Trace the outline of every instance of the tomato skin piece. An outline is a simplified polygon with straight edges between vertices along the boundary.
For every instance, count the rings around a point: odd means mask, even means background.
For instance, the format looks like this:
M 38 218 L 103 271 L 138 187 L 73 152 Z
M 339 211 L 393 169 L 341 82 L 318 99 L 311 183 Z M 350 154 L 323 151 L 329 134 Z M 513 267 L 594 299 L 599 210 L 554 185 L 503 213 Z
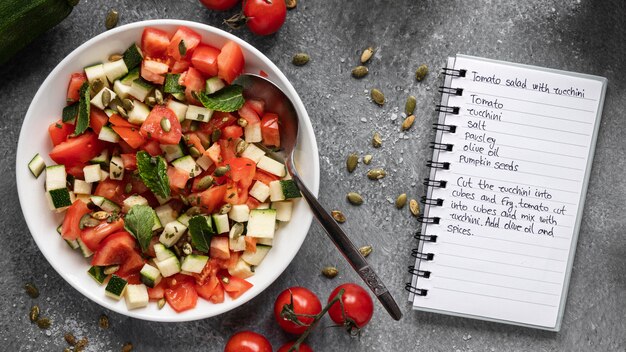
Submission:
M 160 85 L 164 83 L 165 78 L 164 76 L 169 70 L 169 66 L 165 63 L 156 60 L 148 59 L 143 59 L 141 66 L 141 77 L 147 81 L 155 83 Z
M 268 146 L 273 146 L 280 147 L 280 143 L 279 120 L 278 115 L 273 113 L 265 113 L 261 121 L 261 130 L 263 143 Z
M 49 125 L 48 130 L 49 135 L 52 142 L 53 146 L 56 146 L 66 141 L 73 132 L 74 134 L 75 126 L 71 124 L 63 123 L 62 120 L 59 120 Z
M 211 302 L 215 304 L 223 303 L 224 301 L 224 290 L 222 286 L 218 284 L 209 300 Z
M 213 295 L 217 286 L 219 286 L 219 282 L 216 276 L 215 275 L 211 275 L 208 281 L 202 285 L 197 283 L 195 285 L 196 292 L 197 292 L 199 296 L 206 300 L 210 300 L 212 295 Z
M 126 120 L 121 117 L 121 116 L 117 114 L 114 114 L 109 117 L 109 121 L 113 126 L 124 127 L 132 128 L 136 128 L 137 126 L 132 124 Z
M 226 193 L 227 185 L 221 185 L 219 186 L 214 186 L 206 190 L 201 193 L 201 198 L 200 202 L 203 207 L 205 207 L 208 213 L 211 213 L 217 209 L 223 203 L 223 199 Z
M 115 221 L 110 223 L 103 221 L 98 225 L 94 227 L 90 228 L 85 228 L 81 231 L 80 238 L 90 250 L 94 251 L 98 249 L 100 243 L 109 235 L 119 231 L 123 230 L 124 226 L 124 219 L 119 219 Z
M 66 167 L 86 162 L 98 155 L 104 148 L 104 145 L 93 132 L 88 131 L 79 136 L 71 138 L 55 146 L 49 154 L 50 158 L 58 164 L 64 164 Z
M 372 319 L 374 306 L 372 299 L 367 291 L 359 285 L 352 283 L 347 283 L 339 286 L 333 290 L 329 297 L 328 302 L 329 302 L 338 294 L 341 289 L 345 289 L 342 300 L 345 311 L 345 315 L 353 321 L 357 328 L 362 328 Z M 343 316 L 340 302 L 337 302 L 332 305 L 328 312 L 330 317 L 335 323 L 343 325 L 345 324 L 344 316 Z
M 117 180 L 111 180 L 109 177 L 105 180 L 99 182 L 97 187 L 93 194 L 97 196 L 101 196 L 106 198 L 110 200 L 119 205 L 121 205 L 123 201 L 126 197 L 124 191 L 125 186 L 121 181 Z
M 265 112 L 265 103 L 263 100 L 257 99 L 247 99 L 246 101 L 250 107 L 251 108 L 255 111 L 258 116 L 263 116 Z
M 178 284 L 172 288 L 165 289 L 165 298 L 167 302 L 176 312 L 180 312 L 185 311 L 191 309 L 195 307 L 197 303 L 198 295 L 196 291 L 193 283 L 189 282 L 185 282 Z
M 175 61 L 171 66 L 171 73 L 178 74 L 182 73 L 188 70 L 191 65 L 189 61 L 183 60 L 179 60 L 181 61 Z
M 67 93 L 67 103 L 70 104 L 79 101 L 80 97 L 79 90 L 83 83 L 87 81 L 86 75 L 83 71 L 79 73 L 75 73 L 71 74 L 70 79 L 68 86 Z
M 307 326 L 300 326 L 282 317 L 281 312 L 284 306 L 290 304 L 293 297 L 293 309 L 296 314 L 306 314 L 315 315 L 320 313 L 322 309 L 321 303 L 318 297 L 311 291 L 303 287 L 296 286 L 287 289 L 281 292 L 277 297 L 274 306 L 274 317 L 276 321 L 283 330 L 289 333 L 296 334 L 302 334 L 307 328 Z M 299 321 L 305 324 L 311 324 L 315 320 L 311 317 L 298 317 Z
M 234 181 L 240 183 L 239 186 L 247 190 L 251 185 L 255 174 L 257 169 L 256 164 L 253 160 L 242 157 L 237 158 L 232 158 L 224 163 L 230 166 L 230 170 L 225 174 L 229 177 Z
M 313 349 L 309 346 L 304 343 L 301 343 L 298 349 L 294 350 L 297 352 L 313 352 Z M 276 352 L 288 352 L 295 343 L 295 341 L 293 341 L 287 343 L 280 347 L 278 351 Z
M 85 215 L 90 213 L 91 211 L 88 207 L 82 200 L 77 200 L 68 208 L 64 218 L 61 230 L 62 237 L 67 240 L 76 240 L 80 236 L 81 232 L 79 225 L 81 218 Z
M 235 276 L 225 275 L 219 275 L 220 279 L 219 281 L 222 286 L 231 299 L 236 299 L 242 295 L 251 288 L 254 286 L 244 279 Z M 228 280 L 224 280 L 225 277 Z
M 186 86 L 185 87 L 185 96 L 187 101 L 197 105 L 201 105 L 200 102 L 193 97 L 192 92 L 197 92 L 205 90 L 205 80 L 201 72 L 193 67 L 189 67 L 189 68 L 185 74 L 182 85 Z M 182 74 L 180 78 L 183 78 Z
M 228 126 L 224 128 L 221 136 L 222 139 L 233 140 L 234 140 L 243 136 L 244 132 L 242 127 L 234 125 L 230 126 Z
M 210 77 L 216 76 L 218 73 L 218 67 L 217 60 L 220 53 L 220 50 L 214 47 L 205 44 L 201 44 L 195 49 L 191 58 L 191 62 L 194 68 L 195 68 L 206 75 Z
M 268 173 L 262 170 L 257 168 L 257 169 L 253 178 L 253 180 L 257 180 L 260 181 L 269 186 L 269 183 L 273 181 L 281 179 L 278 176 Z
M 89 125 L 96 134 L 99 134 L 102 128 L 106 124 L 109 119 L 109 118 L 103 111 L 92 106 L 90 112 L 90 121 Z
M 184 171 L 168 165 L 167 174 L 170 184 L 170 188 L 173 190 L 178 191 L 178 189 L 184 189 L 188 180 L 190 178 L 188 173 Z
M 256 124 L 261 122 L 261 120 L 259 116 L 254 109 L 252 104 L 247 101 L 246 101 L 242 107 L 238 110 L 238 112 L 241 118 L 245 119 L 248 123 L 250 125 Z
M 232 8 L 240 2 L 240 0 L 200 0 L 200 1 L 203 5 L 209 9 L 217 11 L 224 11 L 228 10 Z
M 124 169 L 129 170 L 135 170 L 137 169 L 137 165 L 136 154 L 120 154 L 124 167 Z
M 246 23 L 251 32 L 258 35 L 269 35 L 278 31 L 284 23 L 286 18 L 286 6 L 285 1 L 248 0 L 243 2 L 243 12 L 247 19 Z
M 168 33 L 164 31 L 154 28 L 148 27 L 144 29 L 141 40 L 141 47 L 144 57 L 164 57 L 170 42 L 170 39 Z
M 273 352 L 272 347 L 268 339 L 262 335 L 251 331 L 241 331 L 231 336 L 228 341 L 225 347 L 224 352 Z
M 192 30 L 186 27 L 182 26 L 177 29 L 168 46 L 167 53 L 168 55 L 176 60 L 180 60 L 184 57 L 189 57 L 193 53 L 195 48 L 199 45 L 202 38 L 199 34 Z M 183 41 L 186 49 L 185 56 L 181 55 L 180 49 L 179 47 L 181 40 Z
M 220 139 L 218 142 L 220 146 L 221 157 L 221 161 L 226 163 L 230 160 L 236 158 L 236 153 L 235 148 L 236 148 L 234 140 L 232 140 Z
M 141 149 L 147 152 L 152 156 L 157 156 L 162 154 L 162 150 L 160 149 L 160 145 L 158 141 L 154 140 L 152 140 L 148 142 L 141 146 Z
M 242 50 L 238 44 L 232 41 L 228 41 L 222 48 L 217 60 L 218 68 L 218 77 L 230 84 L 243 72 L 245 63 Z
M 131 148 L 136 149 L 138 148 L 146 142 L 145 138 L 142 136 L 137 127 L 128 127 L 112 126 L 112 129 L 119 135 L 122 140 L 128 144 Z

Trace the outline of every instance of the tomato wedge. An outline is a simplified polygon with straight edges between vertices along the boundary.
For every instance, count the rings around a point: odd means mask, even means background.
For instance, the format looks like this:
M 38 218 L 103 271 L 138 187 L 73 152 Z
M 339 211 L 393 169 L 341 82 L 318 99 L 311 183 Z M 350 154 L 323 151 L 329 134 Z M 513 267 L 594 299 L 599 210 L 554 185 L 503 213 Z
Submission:
M 137 168 L 136 154 L 120 154 L 125 169 L 128 170 L 136 170 Z
M 253 178 L 253 180 L 257 180 L 269 185 L 270 182 L 281 179 L 278 176 L 271 174 L 260 169 L 257 169 Z
M 161 280 L 154 288 L 147 287 L 148 294 L 149 300 L 153 300 L 151 301 L 163 299 L 164 297 L 166 285 L 165 284 L 165 280 Z
M 154 139 L 163 144 L 178 144 L 182 136 L 182 131 L 180 123 L 175 113 L 170 109 L 162 105 L 156 105 L 149 114 L 147 118 L 143 123 L 141 127 L 141 134 L 148 139 Z M 169 123 L 169 131 L 164 130 L 162 121 L 166 118 L 166 124 Z
M 211 275 L 207 282 L 201 285 L 197 283 L 195 285 L 196 292 L 197 292 L 199 296 L 209 301 L 211 297 L 215 291 L 216 287 L 220 285 L 219 284 L 217 277 L 215 275 Z
M 280 147 L 280 143 L 279 122 L 278 115 L 273 113 L 265 113 L 261 121 L 261 130 L 263 143 L 268 146 L 273 146 Z
M 246 101 L 242 107 L 238 110 L 238 112 L 241 118 L 245 119 L 248 123 L 250 125 L 257 124 L 255 123 L 260 123 L 261 120 L 250 102 Z
M 174 287 L 165 289 L 165 298 L 168 303 L 175 311 L 180 312 L 185 311 L 191 309 L 195 307 L 197 303 L 198 295 L 195 289 L 194 283 L 190 282 L 184 282 L 174 286 Z
M 231 255 L 229 249 L 229 241 L 228 237 L 223 237 L 215 236 L 211 238 L 210 249 L 210 254 L 209 254 L 211 258 L 220 259 L 229 259 Z
M 168 165 L 167 174 L 171 189 L 176 191 L 179 189 L 184 189 L 186 186 L 186 184 L 190 177 L 188 172 L 179 169 Z
M 169 36 L 167 32 L 157 29 L 148 27 L 144 29 L 141 40 L 141 46 L 143 53 L 145 57 L 164 57 L 170 42 Z
M 221 138 L 225 139 L 234 140 L 243 136 L 244 133 L 242 127 L 234 125 L 230 126 L 228 126 L 224 128 L 222 133 Z
M 218 77 L 230 84 L 243 72 L 244 65 L 245 63 L 243 53 L 239 45 L 233 41 L 229 41 L 223 46 L 217 59 L 218 69 Z
M 116 180 L 111 180 L 110 178 L 99 182 L 93 195 L 104 197 L 114 202 L 120 206 L 125 198 L 124 190 L 125 186 L 121 181 Z
M 84 228 L 81 232 L 80 237 L 83 242 L 90 250 L 94 251 L 98 249 L 99 245 L 105 238 L 111 234 L 119 231 L 124 228 L 124 223 L 123 219 L 119 219 L 110 223 L 106 221 L 101 221 L 100 225 L 90 228 Z
M 116 273 L 119 276 L 125 276 L 139 271 L 144 266 L 144 261 L 140 254 L 134 249 L 135 245 L 135 239 L 127 232 L 123 231 L 110 235 L 102 241 L 99 247 L 92 258 L 91 264 L 95 266 L 105 266 L 118 264 L 121 266 Z
M 211 213 L 223 204 L 223 199 L 226 193 L 227 185 L 222 185 L 220 186 L 215 186 L 201 193 L 201 198 L 200 202 L 202 206 L 206 208 L 207 213 Z
M 66 141 L 68 137 L 74 132 L 75 126 L 70 124 L 64 123 L 60 120 L 53 123 L 48 127 L 48 131 L 53 145 L 56 146 Z
M 236 182 L 240 183 L 240 187 L 247 189 L 251 186 L 253 180 L 256 172 L 256 164 L 253 160 L 246 158 L 241 157 L 239 158 L 233 158 L 225 162 L 225 164 L 230 166 L 230 170 L 228 171 L 226 175 Z
M 216 304 L 225 302 L 224 301 L 224 290 L 222 286 L 221 285 L 217 285 L 212 295 L 209 300 L 213 303 Z
M 91 211 L 88 207 L 84 202 L 80 200 L 76 200 L 67 210 L 64 219 L 61 230 L 62 237 L 67 240 L 73 240 L 77 239 L 81 235 L 81 231 L 79 226 L 81 218 L 85 215 L 90 213 Z
M 197 33 L 187 27 L 181 26 L 175 33 L 170 42 L 167 51 L 168 55 L 176 60 L 180 60 L 184 57 L 189 57 L 194 51 L 194 50 L 199 44 L 201 40 L 201 36 Z M 179 44 L 183 40 L 183 45 Z
M 219 282 L 220 282 L 225 291 L 232 299 L 236 299 L 242 295 L 252 287 L 254 286 L 244 279 L 239 278 L 235 276 L 231 276 L 226 274 L 219 274 L 220 278 Z
M 210 77 L 216 76 L 218 73 L 218 68 L 217 59 L 220 53 L 220 50 L 214 47 L 207 45 L 202 44 L 195 49 L 191 58 L 191 62 L 196 69 Z
M 79 73 L 73 73 L 70 78 L 70 82 L 69 83 L 67 93 L 67 103 L 70 104 L 79 101 L 80 97 L 79 90 L 83 83 L 87 81 L 86 73 L 81 72 Z
M 147 152 L 152 156 L 157 156 L 162 154 L 162 149 L 161 151 L 159 142 L 155 140 L 151 140 L 143 145 L 142 147 L 141 145 L 141 149 Z
M 112 128 L 128 145 L 134 149 L 138 148 L 146 142 L 145 138 L 143 137 L 138 128 L 134 127 L 128 127 L 112 126 Z
M 124 119 L 119 115 L 118 114 L 114 114 L 109 117 L 109 122 L 114 126 L 123 127 L 134 128 L 137 127 Z
M 152 82 L 160 85 L 164 83 L 165 78 L 164 76 L 169 70 L 169 66 L 165 63 L 156 60 L 148 59 L 143 59 L 141 67 L 141 77 L 150 82 Z
M 197 92 L 205 90 L 205 81 L 200 71 L 199 71 L 193 67 L 190 67 L 185 76 L 183 84 L 186 87 L 185 92 L 185 96 L 188 101 L 198 105 L 200 103 L 193 97 L 192 92 Z
M 81 163 L 85 163 L 96 156 L 104 149 L 104 145 L 93 132 L 88 131 L 77 137 L 71 138 L 55 146 L 49 154 L 50 158 L 58 164 L 66 165 L 66 167 Z

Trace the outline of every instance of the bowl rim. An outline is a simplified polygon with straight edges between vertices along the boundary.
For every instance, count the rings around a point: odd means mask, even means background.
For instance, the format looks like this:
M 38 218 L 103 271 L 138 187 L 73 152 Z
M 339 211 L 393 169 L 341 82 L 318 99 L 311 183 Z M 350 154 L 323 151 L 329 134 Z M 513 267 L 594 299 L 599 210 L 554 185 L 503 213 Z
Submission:
M 85 297 L 105 308 L 130 317 L 148 321 L 163 322 L 178 322 L 193 321 L 217 316 L 237 308 L 256 297 L 263 292 L 285 271 L 299 251 L 310 229 L 313 216 L 310 211 L 306 217 L 305 221 L 300 224 L 306 232 L 299 242 L 293 241 L 294 248 L 288 261 L 284 261 L 284 265 L 276 270 L 271 271 L 266 281 L 254 285 L 261 288 L 256 294 L 249 297 L 241 297 L 233 301 L 229 305 L 223 304 L 215 305 L 216 309 L 207 314 L 202 314 L 193 309 L 194 314 L 167 314 L 155 315 L 127 309 L 125 305 L 120 305 L 115 302 L 108 304 L 103 295 L 99 298 L 84 287 L 70 280 L 60 266 L 50 257 L 51 253 L 42 249 L 45 244 L 40 236 L 35 235 L 30 224 L 33 220 L 28 214 L 28 210 L 22 198 L 30 179 L 20 179 L 20 167 L 26 160 L 18 157 L 27 136 L 24 126 L 32 117 L 35 102 L 41 101 L 44 89 L 58 72 L 72 61 L 85 50 L 96 43 L 125 31 L 140 28 L 166 26 L 184 26 L 194 29 L 198 29 L 233 41 L 243 47 L 273 70 L 279 81 L 283 84 L 287 94 L 291 97 L 300 117 L 300 130 L 304 129 L 311 142 L 311 154 L 306 163 L 313 164 L 312 182 L 307 185 L 310 191 L 317 197 L 319 189 L 320 178 L 319 173 L 319 153 L 316 139 L 310 119 L 302 100 L 289 80 L 277 66 L 259 50 L 244 40 L 221 29 L 205 24 L 193 21 L 170 19 L 152 19 L 130 23 L 99 34 L 83 43 L 70 52 L 47 76 L 32 99 L 21 126 L 16 151 L 16 183 L 22 214 L 31 235 L 40 251 L 55 271 L 68 283 Z

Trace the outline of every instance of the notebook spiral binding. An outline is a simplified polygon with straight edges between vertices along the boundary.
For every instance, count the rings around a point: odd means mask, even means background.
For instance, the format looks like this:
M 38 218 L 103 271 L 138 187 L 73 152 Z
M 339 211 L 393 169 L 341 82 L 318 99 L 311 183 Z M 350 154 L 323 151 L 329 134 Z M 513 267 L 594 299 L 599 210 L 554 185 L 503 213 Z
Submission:
M 420 250 L 420 246 L 417 248 L 412 249 L 411 255 L 420 261 L 434 261 L 435 253 L 426 253 Z M 450 152 L 454 149 L 454 144 L 435 142 L 431 142 L 429 146 L 430 148 L 439 152 Z M 446 87 L 446 85 L 439 87 L 438 91 L 443 95 L 463 96 L 463 88 Z M 436 105 L 436 111 L 446 114 L 458 115 L 460 111 L 460 107 L 444 105 Z M 429 168 L 433 169 L 450 170 L 450 162 L 441 162 L 434 160 L 428 160 L 425 165 Z M 426 178 L 423 183 L 428 188 L 446 188 L 447 180 L 438 180 Z M 422 270 L 413 265 L 408 267 L 408 272 L 415 276 L 429 279 L 432 274 L 430 271 Z M 442 74 L 454 77 L 465 77 L 467 70 L 463 69 L 442 68 Z M 410 282 L 405 284 L 405 289 L 415 295 L 420 296 L 427 296 L 429 290 L 413 286 Z M 446 133 L 455 133 L 457 126 L 449 124 L 435 123 L 433 129 Z M 444 200 L 440 198 L 430 198 L 424 195 L 421 199 L 422 203 L 431 207 L 444 205 Z M 428 242 L 437 243 L 437 235 L 424 235 L 419 231 L 415 233 L 414 238 L 423 243 Z M 421 223 L 428 224 L 440 224 L 441 218 L 437 217 L 419 216 L 417 220 Z

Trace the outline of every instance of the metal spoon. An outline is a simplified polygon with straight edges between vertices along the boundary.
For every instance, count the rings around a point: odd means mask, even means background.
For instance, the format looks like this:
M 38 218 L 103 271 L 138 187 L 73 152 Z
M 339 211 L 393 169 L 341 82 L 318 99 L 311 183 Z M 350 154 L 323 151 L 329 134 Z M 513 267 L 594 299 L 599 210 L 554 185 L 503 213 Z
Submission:
M 295 148 L 297 142 L 299 119 L 293 104 L 283 91 L 271 82 L 263 77 L 251 74 L 246 74 L 240 76 L 234 83 L 244 86 L 244 98 L 251 98 L 262 99 L 265 103 L 266 110 L 277 114 L 280 118 L 281 138 L 281 145 L 286 155 L 285 164 L 289 173 L 308 203 L 316 218 L 339 250 L 372 291 L 393 319 L 398 320 L 402 317 L 401 311 L 393 298 L 381 280 L 344 232 L 308 189 L 299 176 L 294 162 Z

